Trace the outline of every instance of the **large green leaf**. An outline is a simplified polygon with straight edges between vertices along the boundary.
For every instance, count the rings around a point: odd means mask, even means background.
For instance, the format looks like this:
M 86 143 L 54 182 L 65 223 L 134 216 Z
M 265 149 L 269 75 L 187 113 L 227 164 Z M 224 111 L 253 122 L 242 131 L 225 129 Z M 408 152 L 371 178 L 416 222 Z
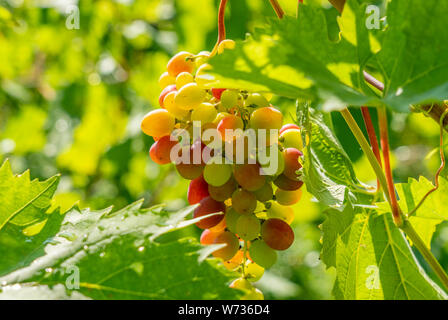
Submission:
M 201 246 L 195 241 L 187 238 L 169 242 L 155 242 L 160 235 L 195 223 L 198 219 L 184 220 L 196 207 L 192 206 L 173 214 L 163 211 L 160 206 L 148 209 L 141 209 L 141 200 L 113 214 L 111 208 L 99 211 L 81 210 L 74 208 L 66 213 L 59 231 L 44 248 L 46 254 L 36 259 L 30 265 L 0 278 L 0 282 L 6 286 L 21 285 L 28 289 L 32 283 L 51 286 L 59 284 L 64 285 L 73 270 L 79 270 L 79 292 L 86 297 L 98 299 L 234 299 L 239 297 L 239 293 L 225 285 L 236 275 L 227 270 L 214 259 L 199 259 Z
M 322 227 L 324 233 L 322 259 L 327 265 L 336 267 L 337 277 L 333 292 L 336 298 L 342 299 L 447 299 L 448 297 L 437 285 L 430 280 L 418 263 L 401 231 L 394 224 L 390 214 L 378 215 L 375 209 L 368 209 L 354 206 L 347 204 L 342 212 L 332 209 L 327 210 L 327 218 Z
M 336 41 L 331 40 L 326 27 L 332 23 L 324 8 L 307 5 L 301 5 L 297 19 L 286 17 L 280 21 L 272 21 L 268 27 L 262 30 L 257 30 L 254 35 L 243 42 L 238 42 L 235 50 L 230 50 L 210 60 L 213 68 L 210 72 L 217 80 L 211 86 L 247 88 L 249 90 L 266 90 L 281 95 L 293 98 L 307 98 L 318 96 L 325 110 L 330 110 L 352 105 L 358 106 L 384 103 L 398 111 L 409 111 L 409 105 L 421 103 L 430 100 L 440 100 L 448 98 L 448 84 L 446 78 L 448 67 L 448 32 L 444 24 L 444 19 L 448 14 L 448 4 L 437 1 L 399 0 L 391 1 L 387 9 L 388 27 L 378 30 L 365 28 L 367 3 L 360 4 L 355 0 L 348 0 L 345 5 L 342 15 L 338 20 L 340 31 L 340 38 Z M 363 73 L 367 66 L 384 78 L 385 88 L 384 96 L 380 97 L 365 84 Z M 432 21 L 429 29 L 425 21 Z
M 428 196 L 421 206 L 409 218 L 409 220 L 428 248 L 431 248 L 431 241 L 437 225 L 448 219 L 448 212 L 446 208 L 448 197 L 448 182 L 444 177 L 439 177 L 439 188 Z M 433 190 L 434 186 L 429 180 L 421 176 L 418 181 L 412 178 L 409 179 L 408 183 L 400 183 L 395 185 L 399 199 L 399 204 L 405 214 L 411 212 L 421 200 L 429 190 Z M 383 202 L 377 204 L 381 213 L 390 212 L 390 208 L 388 204 Z

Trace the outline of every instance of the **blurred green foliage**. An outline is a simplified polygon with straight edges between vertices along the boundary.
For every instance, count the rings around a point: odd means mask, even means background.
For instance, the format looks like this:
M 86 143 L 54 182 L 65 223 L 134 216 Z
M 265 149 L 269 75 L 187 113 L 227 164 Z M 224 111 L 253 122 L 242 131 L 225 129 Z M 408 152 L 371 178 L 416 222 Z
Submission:
M 9 158 L 14 172 L 22 172 L 29 168 L 33 178 L 45 179 L 57 173 L 62 174 L 54 205 L 68 210 L 76 201 L 83 207 L 98 209 L 113 205 L 120 208 L 140 198 L 145 198 L 145 206 L 166 202 L 168 208 L 177 209 L 185 206 L 188 181 L 182 180 L 170 166 L 161 167 L 151 162 L 147 154 L 153 140 L 140 132 L 140 120 L 145 113 L 158 106 L 157 100 L 160 90 L 157 81 L 170 57 L 179 50 L 194 52 L 212 49 L 217 37 L 216 17 L 218 0 L 104 0 L 88 1 L 0 0 L 0 163 Z M 258 283 L 267 298 L 298 299 L 331 299 L 331 289 L 334 276 L 330 270 L 326 271 L 319 259 L 320 245 L 320 231 L 318 225 L 324 220 L 319 207 L 305 191 L 302 201 L 295 206 L 296 216 L 295 229 L 296 241 L 293 247 L 280 255 L 279 262 Z M 395 177 L 399 182 L 423 174 L 430 178 L 439 164 L 437 154 L 431 151 L 438 145 L 438 125 L 421 114 L 395 114 L 390 117 L 392 147 L 394 151 Z M 267 0 L 231 0 L 226 15 L 227 34 L 229 38 L 240 39 L 275 15 Z M 375 183 L 375 178 L 355 141 L 337 113 L 333 118 L 338 136 L 354 162 L 359 177 L 367 182 Z M 441 226 L 433 246 L 443 265 L 448 265 L 448 229 Z M 79 7 L 79 29 L 70 29 L 65 25 L 71 20 L 66 6 L 71 3 Z M 276 98 L 275 103 L 283 109 L 288 121 L 293 121 L 295 102 Z M 296 0 L 282 0 L 282 5 L 288 14 L 296 14 Z M 180 232 L 199 235 L 198 229 L 190 228 Z M 329 8 L 328 2 L 315 0 Z M 355 113 L 357 119 L 361 124 L 360 114 Z

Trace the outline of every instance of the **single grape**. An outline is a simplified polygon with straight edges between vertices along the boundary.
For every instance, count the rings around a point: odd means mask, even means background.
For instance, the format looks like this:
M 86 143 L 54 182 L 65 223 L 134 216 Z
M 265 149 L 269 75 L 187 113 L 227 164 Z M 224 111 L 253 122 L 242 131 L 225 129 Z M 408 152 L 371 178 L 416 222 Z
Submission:
M 227 89 L 223 88 L 212 88 L 211 91 L 213 96 L 218 100 L 220 100 L 223 92 Z
M 264 273 L 264 268 L 255 263 L 248 260 L 245 265 L 245 272 L 247 280 L 253 282 L 260 280 Z
M 232 233 L 228 231 L 226 231 L 221 233 L 214 239 L 214 244 L 226 244 L 226 246 L 213 252 L 212 255 L 215 257 L 220 258 L 225 261 L 230 259 L 236 255 L 239 249 L 239 241 L 237 237 Z
M 287 124 L 282 126 L 279 132 L 280 135 L 285 131 L 289 129 L 295 129 L 300 130 L 300 127 L 295 124 Z
M 267 210 L 266 214 L 268 218 L 275 218 L 284 220 L 286 223 L 291 224 L 295 217 L 294 211 L 292 207 L 288 206 L 284 206 L 275 201 L 273 201 L 269 203 L 269 207 Z
M 176 168 L 179 173 L 182 177 L 186 179 L 191 180 L 198 178 L 203 172 L 204 166 L 201 161 L 194 161 L 194 153 L 191 147 L 187 145 L 188 146 L 184 146 L 180 149 L 179 156 L 179 161 L 184 160 L 183 162 L 176 163 Z
M 176 118 L 182 120 L 186 120 L 190 117 L 190 112 L 187 110 L 181 108 L 176 104 L 174 100 L 177 91 L 173 91 L 168 93 L 165 97 L 163 101 L 164 108 L 171 114 Z
M 228 230 L 234 233 L 236 233 L 236 224 L 239 217 L 241 217 L 241 215 L 236 212 L 233 208 L 229 208 L 226 213 L 225 216 L 226 223 L 227 227 Z
M 303 155 L 302 152 L 297 149 L 293 148 L 287 148 L 283 150 L 283 154 L 285 161 L 285 168 L 283 174 L 289 178 L 289 179 L 296 180 L 299 176 L 297 172 L 302 166 L 299 161 L 299 157 Z
M 164 136 L 156 141 L 151 147 L 150 150 L 150 158 L 156 163 L 161 165 L 170 163 L 171 162 L 170 155 L 171 149 L 179 142 L 177 141 L 172 141 L 170 137 L 171 136 Z
M 241 296 L 241 300 L 264 300 L 264 296 L 262 292 L 259 289 L 255 288 L 254 289 L 246 294 L 242 297 Z
M 253 290 L 254 288 L 253 286 L 247 279 L 243 278 L 238 278 L 231 282 L 231 283 L 229 286 L 230 288 L 237 289 L 247 292 L 249 292 Z
M 261 174 L 260 165 L 258 164 L 238 164 L 234 166 L 234 175 L 235 179 L 240 186 L 245 189 L 249 191 L 255 191 L 259 189 L 264 185 L 266 180 L 265 176 Z
M 246 216 L 244 215 L 239 217 L 236 223 L 236 234 L 242 239 L 248 241 L 250 241 L 258 237 L 260 233 L 261 227 L 260 220 L 253 215 L 248 215 Z
M 206 197 L 201 200 L 198 207 L 194 211 L 193 218 L 198 218 L 210 214 L 220 212 L 225 212 L 226 208 L 223 202 L 218 202 L 214 200 L 210 197 Z M 201 229 L 208 229 L 217 225 L 224 217 L 223 213 L 218 215 L 214 215 L 196 222 L 196 226 L 197 226 Z
M 168 86 L 171 85 L 175 84 L 175 78 L 169 75 L 168 72 L 164 72 L 160 77 L 159 80 L 159 84 L 161 88 L 162 89 L 163 89 Z
M 180 88 L 175 97 L 175 103 L 181 108 L 186 110 L 190 110 L 195 108 L 199 106 L 204 100 L 206 95 L 206 90 L 202 89 L 195 83 L 189 83 Z
M 218 46 L 218 54 L 219 54 L 223 53 L 225 49 L 229 49 L 231 50 L 235 48 L 235 41 L 230 39 L 225 39 L 220 42 Z
M 202 176 L 199 176 L 198 178 L 191 180 L 188 190 L 187 194 L 187 198 L 190 205 L 192 205 L 198 203 L 204 198 L 209 196 L 208 188 L 208 184 L 207 183 Z
M 145 115 L 145 116 L 141 123 L 141 128 L 144 133 L 150 136 L 155 137 L 161 137 L 170 135 L 170 134 L 174 128 L 175 122 L 175 118 L 166 110 L 162 109 L 158 109 L 152 111 Z
M 164 100 L 166 96 L 167 95 L 172 92 L 176 92 L 176 86 L 174 85 L 169 85 L 163 89 L 159 96 L 159 100 L 158 101 L 160 106 L 163 107 L 164 107 Z
M 237 116 L 233 115 L 231 115 L 224 117 L 218 124 L 217 129 L 220 133 L 223 140 L 226 141 L 231 141 L 235 139 L 236 137 L 232 134 L 229 135 L 226 131 L 227 130 L 231 130 L 244 129 L 244 124 L 241 118 Z
M 216 200 L 219 201 L 224 201 L 230 198 L 237 187 L 237 185 L 234 179 L 230 178 L 224 185 L 217 187 L 210 185 L 208 187 L 208 191 L 211 197 Z
M 274 265 L 277 259 L 277 255 L 276 251 L 271 248 L 262 240 L 257 240 L 252 242 L 249 248 L 249 253 L 252 260 L 259 265 L 266 269 L 267 269 Z
M 300 130 L 296 129 L 287 129 L 280 134 L 279 139 L 279 140 L 284 148 L 294 148 L 300 150 L 304 149 L 303 148 L 303 144 Z
M 194 62 L 190 59 L 193 55 L 190 53 L 183 51 L 178 53 L 170 59 L 167 65 L 167 71 L 170 76 L 175 77 L 182 72 L 187 72 L 191 73 L 194 69 Z
M 267 245 L 273 249 L 278 250 L 285 250 L 291 246 L 294 240 L 294 235 L 293 231 L 289 225 L 284 221 L 280 219 L 275 218 L 271 218 L 264 222 L 261 228 L 261 234 L 263 239 Z
M 205 229 L 201 234 L 200 239 L 200 243 L 203 245 L 208 245 L 213 244 L 213 243 L 215 239 L 220 233 L 218 232 L 212 232 L 211 230 L 207 229 Z
M 229 260 L 223 262 L 224 266 L 229 270 L 233 270 L 237 268 L 243 263 L 244 257 L 244 253 L 242 250 L 238 250 L 238 252 Z
M 251 115 L 250 120 L 250 126 L 255 129 L 280 129 L 282 125 L 283 120 L 283 116 L 280 111 L 272 107 L 266 107 L 260 108 L 255 110 Z
M 217 111 L 216 109 L 211 103 L 203 102 L 196 108 L 192 111 L 191 116 L 191 121 L 199 121 L 202 123 L 200 124 L 205 124 L 213 122 L 217 115 Z
M 290 179 L 283 174 L 279 176 L 274 180 L 274 184 L 279 188 L 285 190 L 291 191 L 299 189 L 303 184 L 303 182 Z
M 254 195 L 250 192 L 246 190 L 240 188 L 236 190 L 235 190 L 233 194 L 232 195 L 232 206 L 238 213 L 246 215 L 249 214 L 253 213 L 257 205 L 257 201 L 255 195 Z
M 253 193 L 258 201 L 262 202 L 266 202 L 273 199 L 273 189 L 271 183 L 266 182 L 260 189 L 259 189 L 253 192 Z
M 302 197 L 302 193 L 301 189 L 290 191 L 279 189 L 277 189 L 275 193 L 276 199 L 276 201 L 280 204 L 284 206 L 290 206 L 295 204 L 300 201 L 301 195 Z
M 269 103 L 267 99 L 262 95 L 258 93 L 252 93 L 248 95 L 244 102 L 244 106 L 247 108 L 260 108 L 269 107 L 270 104 Z
M 228 89 L 229 90 L 224 91 L 221 96 L 221 104 L 224 108 L 229 109 L 234 107 L 238 104 L 239 94 L 237 91 Z
M 217 187 L 224 185 L 231 177 L 232 173 L 232 169 L 231 165 L 223 163 L 213 163 L 213 159 L 208 163 L 207 163 L 204 169 L 204 178 L 206 182 L 210 185 Z
M 177 90 L 179 90 L 184 86 L 187 84 L 192 83 L 194 82 L 194 78 L 192 74 L 188 72 L 181 72 L 176 78 L 175 82 Z

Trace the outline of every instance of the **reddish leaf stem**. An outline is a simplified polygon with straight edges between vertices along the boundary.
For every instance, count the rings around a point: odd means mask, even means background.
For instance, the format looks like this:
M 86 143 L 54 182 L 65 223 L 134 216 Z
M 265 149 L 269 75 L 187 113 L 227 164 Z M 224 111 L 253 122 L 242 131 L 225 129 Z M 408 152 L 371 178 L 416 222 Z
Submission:
M 284 15 L 284 12 L 277 0 L 269 0 L 276 14 L 279 19 L 282 19 Z
M 361 110 L 366 128 L 368 135 L 370 144 L 372 148 L 372 150 L 376 157 L 380 166 L 381 167 L 382 167 L 382 163 L 380 153 L 377 136 L 374 128 L 373 124 L 368 107 L 363 106 L 362 105 Z M 381 189 L 380 188 L 380 184 L 378 178 L 377 180 L 377 190 Z

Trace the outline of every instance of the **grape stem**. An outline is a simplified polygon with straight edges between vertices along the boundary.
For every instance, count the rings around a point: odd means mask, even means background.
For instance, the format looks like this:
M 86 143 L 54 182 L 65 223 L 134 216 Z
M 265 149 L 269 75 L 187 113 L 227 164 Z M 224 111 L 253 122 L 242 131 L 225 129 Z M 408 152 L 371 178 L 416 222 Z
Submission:
M 226 39 L 225 19 L 225 10 L 227 2 L 227 0 L 221 0 L 220 3 L 218 11 L 218 38 L 216 43 L 211 53 L 211 56 L 213 56 L 217 53 L 218 47 L 221 42 Z
M 372 148 L 372 150 L 375 155 L 380 166 L 382 166 L 381 158 L 379 148 L 377 137 L 370 114 L 368 107 L 362 105 L 361 110 L 362 114 L 365 125 L 368 135 L 370 144 Z M 377 180 L 377 190 L 378 192 L 380 188 L 380 184 L 378 178 Z
M 269 0 L 276 14 L 279 19 L 282 19 L 284 15 L 284 12 L 277 0 Z

